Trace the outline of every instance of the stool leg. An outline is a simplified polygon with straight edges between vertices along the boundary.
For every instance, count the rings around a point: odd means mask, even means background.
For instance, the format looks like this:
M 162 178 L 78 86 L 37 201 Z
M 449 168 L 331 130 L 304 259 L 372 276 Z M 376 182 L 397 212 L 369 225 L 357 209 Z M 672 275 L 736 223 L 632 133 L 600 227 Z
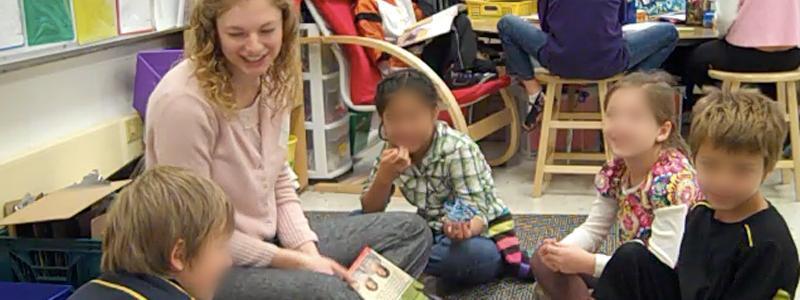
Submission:
M 730 86 L 730 90 L 732 91 L 736 91 L 740 89 L 741 87 L 741 82 L 737 81 L 732 81 Z
M 558 130 L 551 128 L 549 134 L 548 150 L 547 165 L 552 165 L 554 161 L 554 153 L 558 151 L 557 146 Z M 560 120 L 556 116 L 560 115 L 561 107 L 563 100 L 559 95 L 563 90 L 563 84 L 554 84 L 556 94 L 556 98 L 553 105 L 553 118 L 550 120 Z M 571 142 L 568 138 L 567 143 L 567 149 L 571 149 Z M 547 177 L 547 173 L 545 176 Z
M 599 101 L 598 105 L 600 109 L 601 121 L 605 118 L 605 110 L 606 96 L 608 89 L 608 81 L 600 81 L 598 84 L 598 101 Z M 613 158 L 613 154 L 608 142 L 601 130 L 601 135 L 603 139 L 604 151 L 607 161 L 611 161 Z
M 558 135 L 558 129 L 552 128 L 549 131 L 549 138 L 546 165 L 554 165 L 555 153 L 559 150 L 557 149 Z M 558 116 L 560 115 L 561 109 L 561 105 L 563 105 L 564 100 L 562 96 L 563 88 L 563 84 L 555 84 L 556 98 L 553 105 L 553 118 L 550 120 L 559 120 Z M 545 172 L 543 183 L 543 189 L 547 187 L 551 181 L 552 177 L 552 174 Z M 571 142 L 568 137 L 567 144 L 569 150 L 571 146 Z
M 798 107 L 797 84 L 796 82 L 789 82 L 787 86 L 788 90 L 788 97 L 787 101 L 789 106 L 790 130 L 790 136 L 792 147 L 792 154 L 795 189 L 795 199 L 800 199 L 800 120 L 798 120 Z
M 540 139 L 538 148 L 537 163 L 535 169 L 533 197 L 539 197 L 542 195 L 545 170 L 547 164 L 549 148 L 550 148 L 550 135 L 551 131 L 550 127 L 550 123 L 552 119 L 555 99 L 556 89 L 555 84 L 549 83 L 548 84 L 545 94 L 545 99 L 542 123 L 540 131 Z
M 724 91 L 731 91 L 731 82 L 726 80 L 722 82 L 722 87 L 720 88 Z
M 782 113 L 784 115 L 786 122 L 791 124 L 790 119 L 787 113 L 787 86 L 785 82 L 776 82 L 777 94 L 777 100 Z M 792 176 L 792 169 L 781 169 L 781 184 L 789 184 Z M 791 142 L 791 134 L 789 137 Z

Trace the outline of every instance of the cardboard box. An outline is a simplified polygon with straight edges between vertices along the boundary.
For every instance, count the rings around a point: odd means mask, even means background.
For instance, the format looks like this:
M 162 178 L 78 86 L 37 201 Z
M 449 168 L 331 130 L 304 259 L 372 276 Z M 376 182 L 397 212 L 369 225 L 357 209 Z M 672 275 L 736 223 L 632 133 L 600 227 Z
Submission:
M 17 236 L 44 238 L 76 238 L 92 236 L 91 223 L 95 217 L 102 214 L 105 208 L 101 206 L 97 210 L 90 209 L 103 201 L 109 195 L 130 183 L 130 179 L 89 185 L 83 185 L 70 187 L 51 193 L 4 218 L 0 222 L 0 226 L 9 226 L 9 230 L 15 227 Z M 102 228 L 97 228 L 97 233 L 102 232 Z M 27 227 L 32 228 L 27 230 L 21 230 Z M 18 226 L 28 224 L 33 226 Z
M 107 226 L 107 220 L 108 222 L 107 214 L 103 214 L 96 217 L 91 220 L 91 239 L 101 240 L 105 230 Z

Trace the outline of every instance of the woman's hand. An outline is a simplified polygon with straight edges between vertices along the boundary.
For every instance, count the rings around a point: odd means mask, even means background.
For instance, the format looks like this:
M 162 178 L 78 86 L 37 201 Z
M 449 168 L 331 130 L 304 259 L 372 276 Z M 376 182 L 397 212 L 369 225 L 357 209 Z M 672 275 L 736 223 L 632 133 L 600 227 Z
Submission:
M 542 255 L 542 260 L 549 269 L 566 274 L 593 274 L 595 266 L 595 255 L 577 246 L 554 242 L 546 242 L 542 246 L 539 254 Z
M 294 250 L 281 248 L 276 253 L 272 260 L 271 267 L 294 270 L 305 270 L 334 276 L 338 277 L 350 284 L 354 281 L 345 268 L 333 260 L 318 254 L 313 254 L 309 255 L 298 250 Z
M 301 262 L 300 269 L 302 269 L 319 273 L 335 276 L 352 285 L 355 281 L 348 272 L 348 270 L 332 259 L 323 256 L 315 255 L 305 255 Z
M 452 222 L 446 219 L 443 223 L 443 231 L 445 235 L 449 238 L 454 241 L 461 241 L 466 240 L 479 235 L 483 232 L 484 228 L 484 224 L 482 218 L 476 216 L 468 222 Z
M 405 171 L 411 165 L 411 161 L 409 151 L 403 147 L 391 148 L 383 150 L 377 172 L 380 177 L 385 180 L 392 181 Z

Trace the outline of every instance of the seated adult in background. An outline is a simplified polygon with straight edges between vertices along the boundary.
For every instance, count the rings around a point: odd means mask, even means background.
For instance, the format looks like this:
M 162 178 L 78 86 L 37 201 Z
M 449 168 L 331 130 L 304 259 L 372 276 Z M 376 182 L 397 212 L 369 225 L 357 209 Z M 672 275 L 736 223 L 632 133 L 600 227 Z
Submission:
M 386 213 L 327 219 L 310 222 L 305 217 L 291 179 L 286 156 L 290 128 L 289 111 L 301 76 L 292 66 L 298 58 L 298 19 L 289 0 L 201 0 L 196 2 L 190 22 L 189 41 L 194 47 L 186 52 L 186 59 L 169 71 L 153 92 L 147 112 L 146 143 L 146 161 L 148 169 L 158 165 L 173 165 L 186 168 L 219 184 L 230 199 L 235 211 L 235 227 L 230 244 L 235 266 L 220 288 L 216 299 L 360 299 L 347 283 L 349 276 L 344 266 L 352 263 L 364 246 L 370 246 L 412 276 L 418 276 L 427 264 L 432 236 L 423 219 L 411 213 Z
M 508 73 L 522 82 L 527 92 L 529 109 L 523 126 L 529 129 L 534 128 L 543 106 L 542 86 L 535 80 L 531 58 L 535 59 L 552 73 L 563 77 L 589 79 L 599 79 L 609 77 L 627 70 L 646 70 L 659 68 L 673 50 L 678 40 L 678 32 L 673 25 L 666 23 L 657 23 L 643 29 L 623 33 L 622 26 L 626 19 L 626 0 L 538 0 L 538 12 L 541 23 L 541 29 L 520 17 L 507 15 L 498 22 L 498 29 L 506 57 L 506 64 Z
M 721 38 L 707 42 L 699 46 L 692 52 L 686 69 L 689 81 L 700 86 L 716 83 L 708 74 L 709 69 L 737 72 L 778 72 L 798 69 L 800 62 L 800 5 L 797 0 L 725 0 L 715 1 L 716 9 L 715 24 Z M 690 100 L 687 109 L 693 107 L 694 99 L 691 89 L 687 89 L 687 95 Z M 764 92 L 775 99 L 774 86 L 766 87 Z

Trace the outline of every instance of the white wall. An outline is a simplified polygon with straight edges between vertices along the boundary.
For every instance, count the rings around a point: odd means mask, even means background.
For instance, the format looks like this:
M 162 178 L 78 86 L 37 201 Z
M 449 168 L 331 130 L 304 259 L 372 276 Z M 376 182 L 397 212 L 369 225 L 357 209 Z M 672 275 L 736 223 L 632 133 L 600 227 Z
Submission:
M 0 74 L 0 164 L 13 159 L 31 150 L 54 142 L 61 138 L 87 129 L 102 123 L 127 116 L 132 112 L 132 90 L 135 66 L 135 54 L 141 50 L 181 46 L 180 33 L 168 36 L 116 47 L 75 57 Z

